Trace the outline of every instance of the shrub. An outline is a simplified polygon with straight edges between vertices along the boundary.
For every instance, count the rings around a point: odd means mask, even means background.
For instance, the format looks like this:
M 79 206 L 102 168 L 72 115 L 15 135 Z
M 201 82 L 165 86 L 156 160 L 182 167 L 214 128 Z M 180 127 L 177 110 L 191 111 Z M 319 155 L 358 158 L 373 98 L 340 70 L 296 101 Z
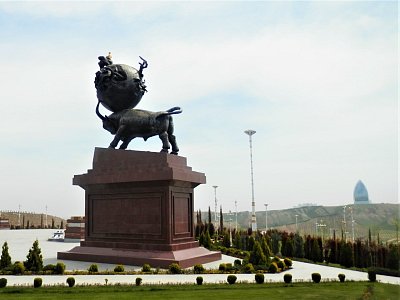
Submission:
M 0 278 L 0 288 L 5 288 L 7 284 L 7 279 L 5 278 Z
M 230 271 L 234 268 L 233 267 L 231 263 L 227 263 L 226 266 L 226 271 Z
M 289 267 L 292 267 L 292 260 L 288 258 L 286 258 L 284 259 L 284 263 L 287 267 L 291 268 Z
M 244 272 L 249 274 L 254 272 L 255 270 L 254 271 L 254 267 L 251 263 L 247 263 L 244 267 Z
M 98 271 L 98 265 L 96 264 L 91 264 L 88 269 L 88 272 L 91 273 L 97 273 Z
M 197 285 L 202 285 L 203 281 L 203 277 L 199 276 L 197 278 L 196 276 L 196 281 Z
M 51 272 L 51 273 L 55 272 L 55 267 L 57 267 L 53 264 L 48 264 L 44 266 L 43 269 L 44 272 Z
M 258 274 L 255 274 L 255 280 L 257 284 L 263 284 L 264 282 L 264 274 L 260 273 L 256 273 Z
M 241 260 L 237 259 L 235 260 L 234 261 L 234 266 L 241 266 Z
M 280 258 L 276 256 L 272 258 L 272 261 L 277 263 L 278 262 L 280 261 Z
M 374 282 L 376 282 L 376 272 L 373 270 L 368 270 L 368 277 L 369 281 Z
M 286 284 L 290 284 L 292 281 L 292 275 L 288 273 L 289 274 L 285 274 L 284 277 L 284 281 Z
M 124 271 L 124 266 L 122 265 L 117 265 L 116 267 L 115 265 L 114 272 L 120 273 L 118 272 L 124 272 L 125 270 Z
M 286 266 L 282 260 L 280 260 L 276 263 L 279 269 L 280 268 L 282 270 L 283 270 L 287 267 Z
M 319 283 L 321 279 L 321 275 L 318 273 L 313 273 L 311 274 L 312 280 L 314 283 Z
M 60 275 L 64 274 L 65 270 L 66 267 L 64 263 L 60 262 L 58 262 L 55 266 L 54 271 L 56 274 L 60 274 Z
M 42 278 L 36 277 L 38 278 L 34 278 L 34 288 L 38 288 L 42 286 Z
M 180 268 L 179 264 L 175 263 L 173 263 L 169 265 L 169 272 L 172 274 L 180 274 L 182 273 L 181 266 Z
M 276 263 L 277 262 L 273 262 L 269 265 L 268 270 L 268 272 L 271 273 L 277 273 L 278 271 L 278 267 Z
M 194 274 L 200 274 L 204 273 L 205 269 L 203 266 L 204 265 L 199 264 L 195 264 L 193 270 L 194 268 Z
M 234 284 L 236 282 L 237 278 L 235 275 L 228 275 L 227 280 L 228 283 L 230 284 Z
M 66 283 L 67 283 L 69 287 L 73 287 L 75 285 L 75 281 L 74 277 L 69 277 L 66 279 Z
M 338 273 L 338 277 L 340 281 L 341 282 L 345 282 L 345 274 L 341 274 L 343 273 L 339 274 Z
M 142 268 L 142 272 L 151 272 L 151 266 L 148 264 L 143 264 Z
M 21 274 L 23 274 L 25 271 L 25 267 L 23 263 L 18 261 L 16 261 L 13 266 L 12 271 L 14 275 Z
M 226 271 L 226 264 L 225 263 L 221 263 L 219 266 L 219 271 Z
M 142 278 L 138 277 L 139 278 L 136 278 L 135 282 L 136 286 L 140 286 L 142 282 Z

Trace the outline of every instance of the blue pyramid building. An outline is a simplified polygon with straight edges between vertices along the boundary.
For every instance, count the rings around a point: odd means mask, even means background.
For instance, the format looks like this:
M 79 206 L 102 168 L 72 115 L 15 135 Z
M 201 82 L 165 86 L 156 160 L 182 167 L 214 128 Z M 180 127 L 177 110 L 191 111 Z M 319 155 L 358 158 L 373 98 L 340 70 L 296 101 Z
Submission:
M 361 180 L 359 180 L 356 185 L 354 191 L 354 204 L 370 204 L 368 193 L 366 188 L 364 184 Z

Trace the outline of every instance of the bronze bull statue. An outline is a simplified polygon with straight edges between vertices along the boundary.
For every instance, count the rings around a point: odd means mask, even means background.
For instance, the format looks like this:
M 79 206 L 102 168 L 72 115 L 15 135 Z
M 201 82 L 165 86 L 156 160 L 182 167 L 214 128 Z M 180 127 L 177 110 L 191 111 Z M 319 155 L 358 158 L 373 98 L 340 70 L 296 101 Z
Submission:
M 162 148 L 161 152 L 168 152 L 171 144 L 172 148 L 171 154 L 177 155 L 179 150 L 177 145 L 175 136 L 173 134 L 174 129 L 173 125 L 172 114 L 178 114 L 183 111 L 178 107 L 174 107 L 166 111 L 157 112 L 135 109 L 125 109 L 121 111 L 113 113 L 108 116 L 103 116 L 99 111 L 100 100 L 96 107 L 96 115 L 102 120 L 104 129 L 105 129 L 115 136 L 112 142 L 110 143 L 109 148 L 116 148 L 120 140 L 121 142 L 120 149 L 126 149 L 131 140 L 137 137 L 142 137 L 145 141 L 150 137 L 158 135 L 162 142 Z

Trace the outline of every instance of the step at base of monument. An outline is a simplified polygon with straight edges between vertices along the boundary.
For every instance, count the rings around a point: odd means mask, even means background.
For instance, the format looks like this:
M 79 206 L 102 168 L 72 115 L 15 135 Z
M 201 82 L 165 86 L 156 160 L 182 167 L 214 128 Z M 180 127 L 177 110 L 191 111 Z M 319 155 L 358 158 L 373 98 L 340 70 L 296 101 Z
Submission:
M 210 262 L 216 261 L 221 259 L 221 252 L 209 251 L 203 247 L 199 247 L 174 251 L 145 251 L 126 249 L 107 248 L 97 247 L 84 247 L 78 246 L 66 252 L 58 252 L 57 257 L 58 259 L 80 261 L 128 265 L 141 266 L 146 263 L 153 267 L 168 268 L 169 265 L 173 263 L 178 263 L 183 268 L 187 268 L 195 265 L 196 264 L 204 264 Z

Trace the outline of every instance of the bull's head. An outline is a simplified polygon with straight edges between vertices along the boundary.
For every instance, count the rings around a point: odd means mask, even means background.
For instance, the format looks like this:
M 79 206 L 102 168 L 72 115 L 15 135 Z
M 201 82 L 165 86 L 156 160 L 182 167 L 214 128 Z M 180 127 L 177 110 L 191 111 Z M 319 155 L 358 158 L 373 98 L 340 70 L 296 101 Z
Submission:
M 99 111 L 99 107 L 100 101 L 99 101 L 96 107 L 96 113 L 98 117 L 102 120 L 103 124 L 103 128 L 108 131 L 112 134 L 115 135 L 118 129 L 118 126 L 107 116 L 105 115 L 104 117 Z

